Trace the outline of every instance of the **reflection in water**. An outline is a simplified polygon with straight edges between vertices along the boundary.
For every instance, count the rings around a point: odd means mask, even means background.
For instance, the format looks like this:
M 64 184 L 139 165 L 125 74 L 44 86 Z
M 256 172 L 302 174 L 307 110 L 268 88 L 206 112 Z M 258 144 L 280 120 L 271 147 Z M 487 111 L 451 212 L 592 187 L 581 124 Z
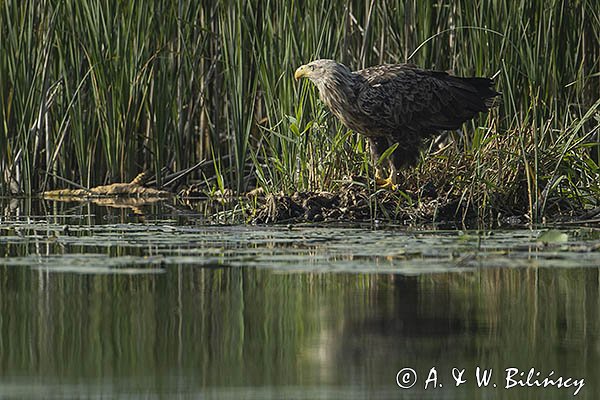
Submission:
M 0 386 L 24 395 L 53 389 L 56 396 L 112 394 L 203 395 L 216 398 L 290 398 L 336 398 L 337 394 L 352 398 L 398 398 L 408 395 L 418 398 L 488 398 L 496 395 L 505 398 L 568 398 L 574 391 L 566 389 L 477 389 L 472 379 L 459 388 L 452 387 L 451 368 L 466 368 L 468 378 L 473 378 L 475 367 L 492 368 L 500 374 L 505 368 L 514 367 L 586 378 L 586 385 L 578 397 L 596 398 L 599 369 L 598 310 L 598 269 L 551 270 L 519 269 L 485 269 L 467 273 L 405 277 L 394 275 L 324 274 L 280 274 L 265 270 L 237 268 L 210 269 L 187 266 L 169 268 L 165 274 L 133 276 L 51 274 L 18 267 L 0 268 Z M 395 373 L 407 365 L 424 375 L 435 365 L 444 388 L 433 391 L 416 387 L 407 393 L 395 386 Z
M 146 224 L 125 210 L 105 209 L 79 204 L 34 204 L 36 217 L 21 202 L 4 203 L 0 226 L 0 326 L 0 398 L 114 398 L 315 399 L 570 399 L 576 388 L 505 388 L 505 368 L 534 369 L 541 380 L 554 370 L 554 376 L 585 378 L 585 385 L 576 398 L 600 399 L 600 326 L 600 266 L 597 231 L 558 246 L 540 245 L 531 231 L 499 232 L 485 236 L 458 233 L 298 227 L 294 228 L 208 227 L 156 205 L 160 218 L 146 210 Z M 414 368 L 419 378 L 413 389 L 401 390 L 396 383 L 396 373 L 403 368 Z M 476 367 L 493 370 L 488 387 L 478 388 L 475 378 Z M 452 368 L 464 369 L 465 384 L 455 388 Z M 437 388 L 423 388 L 433 366 L 437 372 Z

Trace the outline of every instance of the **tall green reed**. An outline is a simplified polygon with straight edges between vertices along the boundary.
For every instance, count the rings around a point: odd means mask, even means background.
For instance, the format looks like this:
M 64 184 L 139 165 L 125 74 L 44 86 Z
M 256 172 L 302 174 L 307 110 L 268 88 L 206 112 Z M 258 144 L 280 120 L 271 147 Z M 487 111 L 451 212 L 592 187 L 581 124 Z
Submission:
M 578 196 L 592 204 L 598 161 L 598 98 L 600 94 L 600 8 L 594 0 L 583 0 L 573 4 L 564 0 L 538 1 L 486 0 L 475 4 L 467 1 L 320 2 L 316 1 L 207 0 L 199 3 L 190 0 L 141 2 L 134 0 L 107 3 L 98 0 L 32 1 L 5 0 L 0 9 L 0 165 L 3 171 L 0 190 L 30 193 L 61 184 L 57 176 L 89 186 L 111 181 L 130 179 L 143 169 L 157 174 L 189 168 L 201 160 L 213 159 L 218 179 L 208 182 L 242 192 L 257 184 L 268 191 L 330 189 L 346 175 L 370 173 L 364 141 L 328 116 L 311 85 L 292 80 L 295 67 L 316 58 L 335 58 L 355 68 L 386 62 L 410 62 L 463 75 L 495 76 L 504 95 L 499 110 L 470 124 L 449 151 L 463 154 L 459 162 L 476 162 L 452 169 L 466 176 L 444 176 L 471 203 L 491 204 L 493 191 L 522 202 L 524 186 L 528 212 L 535 220 L 554 196 Z M 437 158 L 427 155 L 428 162 L 410 174 L 421 184 Z M 517 172 L 500 172 L 496 157 L 504 157 L 501 163 Z M 202 178 L 202 170 L 190 179 Z M 458 160 L 451 153 L 445 159 Z

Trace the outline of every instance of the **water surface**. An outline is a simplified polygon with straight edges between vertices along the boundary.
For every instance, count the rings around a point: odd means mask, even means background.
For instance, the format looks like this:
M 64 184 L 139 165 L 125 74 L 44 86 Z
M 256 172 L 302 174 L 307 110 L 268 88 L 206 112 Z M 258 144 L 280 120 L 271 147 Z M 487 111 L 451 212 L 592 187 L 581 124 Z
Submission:
M 600 326 L 600 239 L 598 231 L 587 228 L 570 229 L 545 240 L 541 229 L 487 232 L 419 230 L 402 227 L 314 227 L 209 226 L 201 216 L 187 214 L 167 203 L 141 209 L 114 209 L 86 204 L 2 202 L 3 215 L 0 224 L 0 393 L 0 398 L 58 398 L 345 399 L 491 399 L 570 399 L 577 388 L 506 388 L 506 368 L 517 368 L 525 376 L 533 368 L 534 379 L 569 377 L 586 380 L 576 398 L 597 399 L 600 395 Z M 396 381 L 398 371 L 410 367 L 419 377 L 411 389 L 401 389 Z M 477 387 L 476 367 L 493 371 L 488 386 Z M 456 387 L 453 371 L 465 370 L 462 377 L 466 382 Z

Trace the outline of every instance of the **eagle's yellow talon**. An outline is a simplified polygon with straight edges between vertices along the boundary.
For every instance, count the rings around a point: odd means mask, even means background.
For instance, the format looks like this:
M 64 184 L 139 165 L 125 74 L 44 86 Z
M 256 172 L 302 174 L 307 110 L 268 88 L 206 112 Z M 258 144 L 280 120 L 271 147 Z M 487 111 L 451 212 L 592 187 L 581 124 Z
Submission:
M 397 189 L 397 185 L 393 183 L 392 177 L 383 179 L 385 178 L 376 177 L 375 181 L 377 186 L 381 188 L 395 190 Z
M 383 171 L 382 169 L 378 167 L 375 172 L 375 182 L 378 187 L 387 189 L 396 190 L 397 186 L 395 182 L 395 178 L 396 172 L 397 171 L 393 170 L 390 172 L 390 176 L 387 178 L 382 178 Z

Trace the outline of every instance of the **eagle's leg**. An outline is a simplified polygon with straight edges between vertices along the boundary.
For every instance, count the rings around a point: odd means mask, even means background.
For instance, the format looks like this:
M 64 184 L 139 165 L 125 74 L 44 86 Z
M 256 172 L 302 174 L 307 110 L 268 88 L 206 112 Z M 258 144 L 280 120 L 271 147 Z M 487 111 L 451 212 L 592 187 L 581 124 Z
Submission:
M 398 181 L 397 177 L 398 175 L 398 171 L 396 166 L 393 160 L 389 158 L 388 162 L 390 171 L 390 175 L 388 179 L 390 183 L 394 186 L 397 185 Z
M 373 165 L 375 166 L 375 177 L 376 185 L 383 188 L 390 188 L 394 190 L 396 187 L 396 181 L 397 171 L 391 159 L 388 159 L 388 163 L 390 167 L 391 173 L 388 178 L 384 178 L 384 169 L 380 163 L 378 162 L 381 156 L 389 146 L 387 138 L 383 137 L 368 137 L 369 143 L 369 148 L 371 153 Z
M 386 178 L 383 177 L 385 173 L 384 174 L 384 169 L 380 166 L 376 166 L 375 169 L 375 178 L 378 184 L 381 182 L 386 181 Z
M 392 160 L 388 160 L 389 170 L 390 170 L 390 174 L 388 178 L 382 178 L 383 174 L 383 170 L 380 166 L 376 171 L 376 183 L 379 187 L 384 188 L 388 188 L 392 190 L 396 190 L 397 186 L 397 169 Z M 378 171 L 381 171 L 379 176 Z

